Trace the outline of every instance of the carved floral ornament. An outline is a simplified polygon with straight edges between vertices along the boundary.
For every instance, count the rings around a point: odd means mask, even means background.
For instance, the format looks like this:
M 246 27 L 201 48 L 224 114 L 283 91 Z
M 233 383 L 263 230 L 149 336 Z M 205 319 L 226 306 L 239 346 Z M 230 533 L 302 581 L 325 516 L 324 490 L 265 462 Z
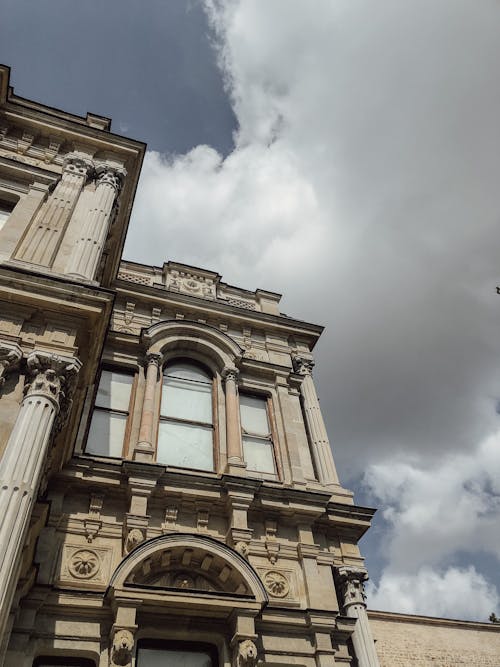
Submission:
M 69 561 L 68 568 L 70 572 L 75 578 L 82 579 L 89 579 L 95 576 L 99 571 L 101 566 L 99 557 L 95 551 L 88 549 L 80 549 L 74 552 Z
M 273 570 L 268 570 L 263 576 L 263 582 L 266 589 L 272 597 L 280 598 L 284 598 L 290 593 L 290 586 L 286 577 L 280 572 Z
M 134 647 L 134 635 L 130 630 L 124 629 L 119 629 L 114 633 L 111 649 L 111 663 L 115 665 L 125 666 L 131 662 L 132 654 Z

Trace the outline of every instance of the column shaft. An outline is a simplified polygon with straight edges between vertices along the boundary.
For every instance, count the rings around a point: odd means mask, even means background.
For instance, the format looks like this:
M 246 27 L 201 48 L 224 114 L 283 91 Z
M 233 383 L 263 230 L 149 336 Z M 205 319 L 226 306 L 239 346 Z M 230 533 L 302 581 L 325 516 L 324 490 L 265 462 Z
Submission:
M 223 374 L 225 382 L 226 431 L 228 466 L 234 465 L 243 466 L 243 458 L 239 412 L 239 407 L 237 383 L 237 373 L 236 369 L 225 369 Z
M 50 267 L 54 258 L 67 225 L 70 219 L 81 191 L 92 167 L 91 161 L 77 154 L 70 154 L 66 159 L 61 178 L 54 190 L 42 206 L 30 227 L 16 254 L 16 259 L 44 266 Z
M 35 374 L 34 380 L 28 387 L 27 393 L 22 403 L 3 456 L 0 462 L 0 636 L 3 636 L 18 579 L 23 546 L 29 526 L 33 506 L 36 499 L 43 471 L 55 418 L 59 410 L 59 401 L 62 396 L 62 388 L 67 382 L 66 374 L 77 372 L 80 366 L 78 361 L 38 352 L 32 352 L 28 358 L 28 366 Z
M 123 169 L 113 168 L 106 165 L 99 165 L 96 170 L 98 174 L 97 185 L 92 198 L 92 205 L 89 211 L 85 222 L 82 227 L 81 233 L 74 247 L 67 266 L 66 273 L 87 279 L 94 280 L 107 236 L 114 203 L 121 186 L 121 182 L 125 173 Z
M 138 444 L 137 445 L 134 454 L 134 459 L 142 461 L 152 461 L 154 458 L 154 449 L 153 436 L 154 432 L 156 393 L 158 381 L 158 372 L 162 362 L 161 356 L 157 354 L 147 354 L 147 364 L 144 396 L 142 409 Z
M 357 620 L 351 638 L 359 667 L 380 667 L 366 609 L 365 596 L 363 582 L 368 578 L 366 571 L 361 568 L 351 568 L 343 566 L 337 569 L 337 574 L 340 580 L 342 590 L 344 611 L 347 616 Z
M 303 401 L 304 414 L 311 443 L 312 456 L 319 482 L 325 485 L 338 485 L 339 482 L 326 429 L 311 373 L 314 364 L 313 359 L 296 354 L 293 358 L 294 368 L 303 378 L 301 386 L 301 393 Z

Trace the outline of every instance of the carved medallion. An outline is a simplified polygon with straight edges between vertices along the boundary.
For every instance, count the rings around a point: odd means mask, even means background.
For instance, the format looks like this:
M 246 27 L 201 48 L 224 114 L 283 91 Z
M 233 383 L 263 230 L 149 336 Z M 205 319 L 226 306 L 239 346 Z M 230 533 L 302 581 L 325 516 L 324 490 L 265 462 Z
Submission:
M 263 577 L 263 582 L 266 589 L 272 597 L 283 598 L 287 596 L 290 590 L 290 586 L 286 577 L 281 573 L 277 571 L 267 571 Z
M 73 576 L 80 579 L 87 579 L 96 575 L 100 568 L 100 561 L 98 556 L 94 551 L 86 549 L 80 549 L 73 554 L 68 565 L 68 569 Z

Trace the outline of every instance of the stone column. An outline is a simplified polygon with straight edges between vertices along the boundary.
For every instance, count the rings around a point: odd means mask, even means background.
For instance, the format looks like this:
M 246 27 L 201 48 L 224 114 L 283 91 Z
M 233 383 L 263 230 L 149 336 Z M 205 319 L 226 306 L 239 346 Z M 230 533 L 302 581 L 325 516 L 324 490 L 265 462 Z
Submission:
M 327 486 L 338 486 L 339 482 L 326 429 L 312 377 L 312 369 L 315 362 L 310 358 L 296 354 L 293 358 L 294 370 L 303 377 L 301 388 L 305 418 L 311 443 L 312 455 L 319 482 Z
M 227 455 L 228 459 L 227 469 L 230 473 L 232 467 L 239 468 L 244 468 L 239 410 L 238 389 L 237 385 L 238 371 L 236 368 L 225 368 L 222 374 L 225 385 L 226 430 Z
M 0 341 L 0 389 L 5 382 L 7 371 L 18 364 L 22 357 L 22 350 L 18 344 L 8 341 Z
M 139 436 L 138 442 L 134 452 L 134 460 L 148 462 L 153 461 L 155 453 L 153 438 L 156 418 L 155 411 L 155 403 L 159 371 L 163 362 L 161 354 L 149 353 L 146 356 L 147 363 L 144 396 L 141 416 Z
M 342 566 L 337 568 L 337 579 L 340 586 L 345 615 L 357 620 L 351 637 L 359 667 L 380 667 L 378 657 L 376 653 L 374 641 L 372 636 L 366 609 L 366 599 L 363 582 L 368 579 L 367 571 L 362 568 Z
M 91 198 L 91 207 L 82 226 L 81 231 L 68 262 L 66 273 L 81 278 L 93 280 L 95 276 L 107 237 L 113 206 L 121 189 L 126 172 L 123 167 L 104 163 L 96 165 L 96 188 Z
M 79 196 L 94 166 L 92 161 L 84 154 L 77 152 L 72 152 L 65 157 L 61 178 L 48 198 L 42 206 L 27 232 L 16 253 L 16 259 L 47 267 L 51 266 L 64 233 L 72 214 Z
M 26 387 L 24 398 L 0 463 L 0 638 L 5 629 L 17 583 L 23 547 L 42 476 L 56 417 L 74 378 L 81 367 L 79 360 L 39 351 L 35 351 L 29 354 L 27 361 L 28 369 L 33 379 Z

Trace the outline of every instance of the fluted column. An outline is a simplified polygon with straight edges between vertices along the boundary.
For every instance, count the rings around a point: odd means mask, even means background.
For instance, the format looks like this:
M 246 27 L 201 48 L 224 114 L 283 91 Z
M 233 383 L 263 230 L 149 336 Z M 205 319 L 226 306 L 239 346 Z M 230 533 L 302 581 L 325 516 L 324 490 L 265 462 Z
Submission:
M 1 340 L 0 343 L 0 389 L 5 382 L 7 372 L 16 366 L 22 358 L 22 350 L 18 344 L 8 341 Z
M 95 276 L 107 237 L 113 206 L 122 186 L 126 173 L 125 168 L 104 163 L 96 166 L 97 181 L 95 191 L 91 197 L 91 207 L 82 226 L 81 232 L 75 244 L 67 266 L 66 273 L 79 277 L 92 280 Z
M 351 638 L 359 667 L 380 667 L 366 609 L 366 599 L 363 582 L 368 579 L 367 571 L 362 568 L 342 566 L 337 568 L 337 579 L 339 583 L 343 600 L 343 605 L 346 616 L 357 619 Z
M 226 438 L 228 462 L 228 469 L 231 473 L 231 467 L 240 468 L 244 468 L 239 410 L 238 389 L 237 385 L 238 371 L 236 368 L 225 368 L 222 374 L 225 385 Z
M 42 206 L 30 227 L 16 254 L 16 259 L 44 266 L 50 267 L 54 258 L 67 225 L 70 219 L 82 189 L 94 166 L 92 161 L 84 155 L 74 151 L 65 157 L 61 178 L 48 198 Z
M 32 382 L 26 386 L 24 398 L 0 463 L 0 637 L 3 636 L 17 582 L 21 560 L 21 554 L 43 472 L 55 419 L 81 365 L 77 359 L 34 350 L 27 358 L 28 371 L 32 377 Z
M 312 369 L 315 362 L 310 358 L 296 354 L 293 358 L 294 370 L 302 376 L 301 393 L 306 422 L 311 442 L 312 455 L 319 482 L 324 485 L 338 485 L 339 482 L 326 429 L 312 377 Z
M 141 416 L 139 438 L 134 454 L 134 460 L 150 462 L 154 459 L 154 446 L 153 439 L 155 419 L 155 402 L 158 383 L 158 376 L 162 361 L 162 355 L 154 353 L 147 353 L 146 358 L 147 363 L 144 396 Z

